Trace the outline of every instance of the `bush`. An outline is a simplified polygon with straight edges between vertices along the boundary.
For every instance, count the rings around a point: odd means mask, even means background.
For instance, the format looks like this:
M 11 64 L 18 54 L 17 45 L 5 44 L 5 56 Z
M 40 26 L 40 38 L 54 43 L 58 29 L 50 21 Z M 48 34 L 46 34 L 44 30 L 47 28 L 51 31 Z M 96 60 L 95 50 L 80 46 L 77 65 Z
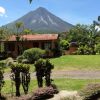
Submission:
M 61 39 L 60 44 L 62 50 L 67 50 L 69 47 L 69 42 L 66 40 L 62 40 Z
M 22 55 L 17 57 L 17 61 L 18 63 L 22 63 L 22 62 L 24 58 L 24 56 Z
M 97 44 L 95 48 L 96 50 L 96 54 L 100 54 L 100 44 Z
M 55 90 L 51 85 L 50 87 L 40 88 L 36 90 L 33 94 L 33 96 L 29 99 L 32 100 L 45 100 L 53 97 L 54 95 L 55 94 L 59 92 L 57 91 L 56 93 Z
M 24 58 L 28 60 L 30 62 L 28 63 L 33 63 L 43 56 L 45 53 L 45 51 L 40 49 L 41 48 L 30 48 L 32 49 L 25 50 L 23 54 Z
M 96 100 L 100 99 L 100 84 L 89 84 L 82 90 L 81 90 L 79 94 L 81 94 L 79 95 L 83 97 L 83 100 Z
M 5 62 L 6 66 L 9 66 L 14 63 L 14 62 L 13 58 L 10 57 L 6 59 Z
M 77 51 L 77 54 L 80 55 L 88 55 L 93 54 L 93 52 L 92 48 L 91 48 L 86 45 L 84 46 L 80 46 Z
M 1 65 L 0 68 L 0 99 L 1 97 L 1 92 L 2 88 L 4 85 L 4 78 L 3 73 L 4 73 Z
M 45 77 L 46 82 L 46 86 L 50 86 L 51 84 L 51 71 L 54 67 L 54 65 L 52 65 L 52 63 L 48 60 L 40 59 L 36 61 L 34 65 L 35 67 L 37 79 L 38 83 L 38 87 L 42 87 L 43 85 L 43 77 Z
M 11 67 L 12 71 L 10 72 L 12 72 L 11 76 L 11 80 L 15 82 L 16 92 L 16 96 L 20 96 L 20 86 L 22 82 L 22 86 L 24 90 L 24 93 L 27 94 L 28 92 L 30 80 L 30 73 L 29 72 L 30 66 L 27 64 L 15 63 L 17 64 L 12 64 Z
M 17 57 L 17 62 L 20 63 L 26 64 L 30 63 L 27 58 L 26 60 L 23 55 Z

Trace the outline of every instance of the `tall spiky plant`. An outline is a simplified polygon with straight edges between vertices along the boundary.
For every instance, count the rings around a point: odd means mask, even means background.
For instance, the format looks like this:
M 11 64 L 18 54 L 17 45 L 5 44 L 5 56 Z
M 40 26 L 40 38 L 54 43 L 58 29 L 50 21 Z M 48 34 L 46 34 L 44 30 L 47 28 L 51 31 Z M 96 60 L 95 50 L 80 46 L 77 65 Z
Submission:
M 29 0 L 30 4 L 32 1 L 33 0 Z

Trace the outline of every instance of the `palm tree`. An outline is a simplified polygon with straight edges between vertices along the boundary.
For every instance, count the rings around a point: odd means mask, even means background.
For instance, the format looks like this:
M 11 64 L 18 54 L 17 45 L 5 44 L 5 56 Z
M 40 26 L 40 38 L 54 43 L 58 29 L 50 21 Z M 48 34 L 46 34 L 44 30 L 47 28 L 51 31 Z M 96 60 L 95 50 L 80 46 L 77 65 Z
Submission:
M 18 22 L 15 24 L 17 31 L 16 39 L 17 43 L 17 48 L 18 56 L 20 54 L 22 50 L 20 50 L 20 45 L 19 47 L 18 43 L 20 39 L 19 33 L 21 33 L 20 30 L 23 25 L 24 27 L 23 22 Z
M 17 31 L 16 40 L 19 41 L 20 37 L 19 38 L 19 33 L 21 33 L 20 30 L 23 25 L 24 27 L 23 22 L 18 22 L 15 24 Z
M 30 4 L 32 1 L 33 0 L 29 0 Z
M 20 29 L 23 25 L 23 22 L 18 22 L 15 24 L 17 31 L 17 36 L 19 33 Z
M 31 33 L 31 30 L 29 29 L 24 29 L 23 33 L 24 31 L 24 35 L 25 33 L 26 35 Z

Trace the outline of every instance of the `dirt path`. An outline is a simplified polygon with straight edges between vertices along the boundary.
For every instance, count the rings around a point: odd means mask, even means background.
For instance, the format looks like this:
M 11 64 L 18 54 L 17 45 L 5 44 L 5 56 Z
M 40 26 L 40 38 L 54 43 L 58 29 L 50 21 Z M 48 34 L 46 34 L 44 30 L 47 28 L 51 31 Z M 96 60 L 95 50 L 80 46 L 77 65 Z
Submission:
M 52 78 L 66 78 L 79 79 L 100 79 L 100 70 L 98 71 L 84 71 L 76 70 L 78 71 L 71 70 L 73 71 L 53 71 L 52 74 Z M 10 73 L 5 73 L 4 76 L 5 80 L 9 80 L 10 79 L 9 75 L 10 77 Z M 31 78 L 33 78 L 31 79 L 36 78 L 35 75 L 35 73 L 31 73 Z

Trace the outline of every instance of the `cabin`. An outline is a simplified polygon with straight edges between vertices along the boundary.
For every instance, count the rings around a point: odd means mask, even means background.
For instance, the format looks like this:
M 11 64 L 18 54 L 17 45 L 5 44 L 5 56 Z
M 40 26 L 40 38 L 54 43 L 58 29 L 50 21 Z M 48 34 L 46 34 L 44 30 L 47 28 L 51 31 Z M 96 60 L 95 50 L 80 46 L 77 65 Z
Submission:
M 78 43 L 76 42 L 70 42 L 70 45 L 68 50 L 64 50 L 63 53 L 65 55 L 72 55 L 76 53 L 78 48 Z
M 78 47 L 78 46 L 77 42 L 71 42 L 69 48 L 69 54 L 73 54 L 77 51 Z
M 46 50 L 51 50 L 55 48 L 56 48 L 56 44 L 58 39 L 58 34 L 32 34 L 34 35 L 29 34 L 27 35 L 18 35 L 20 36 L 13 35 L 8 38 L 8 40 L 3 40 L 2 42 L 4 45 L 5 52 L 6 52 L 8 56 L 15 57 L 16 57 L 21 54 L 22 54 L 23 49 L 25 50 L 31 48 L 40 48 Z M 53 54 L 51 53 L 48 54 L 51 56 L 53 56 Z

